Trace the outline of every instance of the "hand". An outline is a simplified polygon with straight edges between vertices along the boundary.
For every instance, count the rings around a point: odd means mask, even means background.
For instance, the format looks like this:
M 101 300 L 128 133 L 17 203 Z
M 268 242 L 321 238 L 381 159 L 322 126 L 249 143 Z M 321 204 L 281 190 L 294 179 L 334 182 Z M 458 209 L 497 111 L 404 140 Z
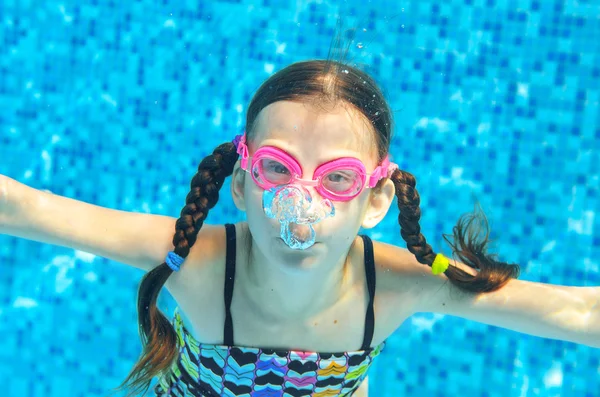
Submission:
M 14 180 L 0 174 L 0 234 L 3 226 L 6 226 L 9 213 L 15 210 L 10 208 L 11 204 L 9 200 L 9 193 L 13 184 Z
M 6 209 L 8 200 L 8 178 L 5 176 L 0 174 L 0 213 L 1 213 Z

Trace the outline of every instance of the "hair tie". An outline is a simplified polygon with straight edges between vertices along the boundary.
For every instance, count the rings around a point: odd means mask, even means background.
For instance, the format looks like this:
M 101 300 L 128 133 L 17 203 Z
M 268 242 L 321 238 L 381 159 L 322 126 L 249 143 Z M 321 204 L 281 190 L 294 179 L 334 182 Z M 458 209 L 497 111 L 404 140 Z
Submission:
M 387 170 L 387 178 L 390 178 L 393 174 L 395 170 L 399 169 L 399 167 L 398 165 L 394 163 L 390 163 Z
M 242 134 L 237 134 L 239 135 L 236 135 L 232 142 L 235 146 L 237 150 L 240 141 L 242 137 Z
M 435 275 L 443 273 L 448 269 L 449 265 L 449 260 L 442 254 L 437 254 L 431 267 L 432 269 L 432 274 Z
M 165 261 L 168 266 L 174 271 L 179 271 L 180 269 L 181 264 L 184 262 L 184 258 L 172 251 L 170 251 L 167 255 Z

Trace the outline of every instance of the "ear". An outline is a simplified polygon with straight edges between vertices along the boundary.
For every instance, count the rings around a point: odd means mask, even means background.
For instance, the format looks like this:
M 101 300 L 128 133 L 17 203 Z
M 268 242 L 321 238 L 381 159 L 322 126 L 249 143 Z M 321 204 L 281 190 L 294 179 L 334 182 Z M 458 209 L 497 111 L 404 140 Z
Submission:
M 361 226 L 366 229 L 372 228 L 378 224 L 384 218 L 393 202 L 395 195 L 395 187 L 393 181 L 388 178 L 380 189 L 372 189 L 370 193 L 368 205 Z
M 244 185 L 246 176 L 246 172 L 241 168 L 241 162 L 239 159 L 234 166 L 233 172 L 231 176 L 232 179 L 230 184 L 232 197 L 235 205 L 238 209 L 242 211 L 246 211 L 245 199 L 244 192 Z

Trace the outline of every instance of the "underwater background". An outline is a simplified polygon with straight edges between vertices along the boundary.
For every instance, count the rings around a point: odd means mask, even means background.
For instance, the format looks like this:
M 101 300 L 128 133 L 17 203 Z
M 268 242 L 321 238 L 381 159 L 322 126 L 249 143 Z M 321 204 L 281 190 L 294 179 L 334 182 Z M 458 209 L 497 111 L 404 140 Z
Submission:
M 348 61 L 373 75 L 393 108 L 396 125 L 390 158 L 416 177 L 422 210 L 421 229 L 434 250 L 451 254 L 441 234 L 450 234 L 459 217 L 480 202 L 489 220 L 494 251 L 502 261 L 521 264 L 523 280 L 574 286 L 600 286 L 600 121 L 600 1 L 485 0 L 411 1 L 245 1 L 97 0 L 63 1 L 3 0 L 0 6 L 0 172 L 36 188 L 107 207 L 132 211 L 178 216 L 198 164 L 216 146 L 243 131 L 247 104 L 265 78 L 294 61 L 327 57 L 338 17 L 354 34 Z M 3 396 L 105 396 L 125 378 L 141 351 L 137 329 L 136 298 L 142 271 L 86 253 L 0 235 L 0 370 Z M 553 396 L 600 397 L 600 350 L 571 343 L 537 338 L 445 315 L 419 314 L 407 320 L 391 338 L 369 375 L 371 397 L 447 396 L 482 397 Z M 400 236 L 395 203 L 383 223 L 365 233 L 378 240 L 406 247 Z M 226 188 L 206 221 L 214 225 L 242 220 Z M 165 289 L 160 302 L 166 312 L 175 306 Z

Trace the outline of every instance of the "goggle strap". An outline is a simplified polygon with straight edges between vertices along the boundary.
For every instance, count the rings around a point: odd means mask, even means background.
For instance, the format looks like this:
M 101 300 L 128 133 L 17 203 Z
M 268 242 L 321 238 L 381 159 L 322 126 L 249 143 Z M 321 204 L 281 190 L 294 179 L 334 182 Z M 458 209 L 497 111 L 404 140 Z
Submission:
M 369 179 L 369 187 L 371 188 L 376 186 L 378 181 L 383 178 L 387 178 L 391 177 L 392 173 L 398 168 L 398 165 L 394 163 L 390 163 L 389 156 L 388 154 L 382 162 L 380 166 L 377 167 L 371 175 Z
M 233 141 L 235 145 L 237 142 L 237 152 L 241 157 L 241 167 L 243 170 L 247 170 L 248 159 L 249 157 L 249 152 L 248 148 L 246 144 L 246 139 L 245 130 L 244 133 L 245 134 L 236 136 L 236 137 Z

